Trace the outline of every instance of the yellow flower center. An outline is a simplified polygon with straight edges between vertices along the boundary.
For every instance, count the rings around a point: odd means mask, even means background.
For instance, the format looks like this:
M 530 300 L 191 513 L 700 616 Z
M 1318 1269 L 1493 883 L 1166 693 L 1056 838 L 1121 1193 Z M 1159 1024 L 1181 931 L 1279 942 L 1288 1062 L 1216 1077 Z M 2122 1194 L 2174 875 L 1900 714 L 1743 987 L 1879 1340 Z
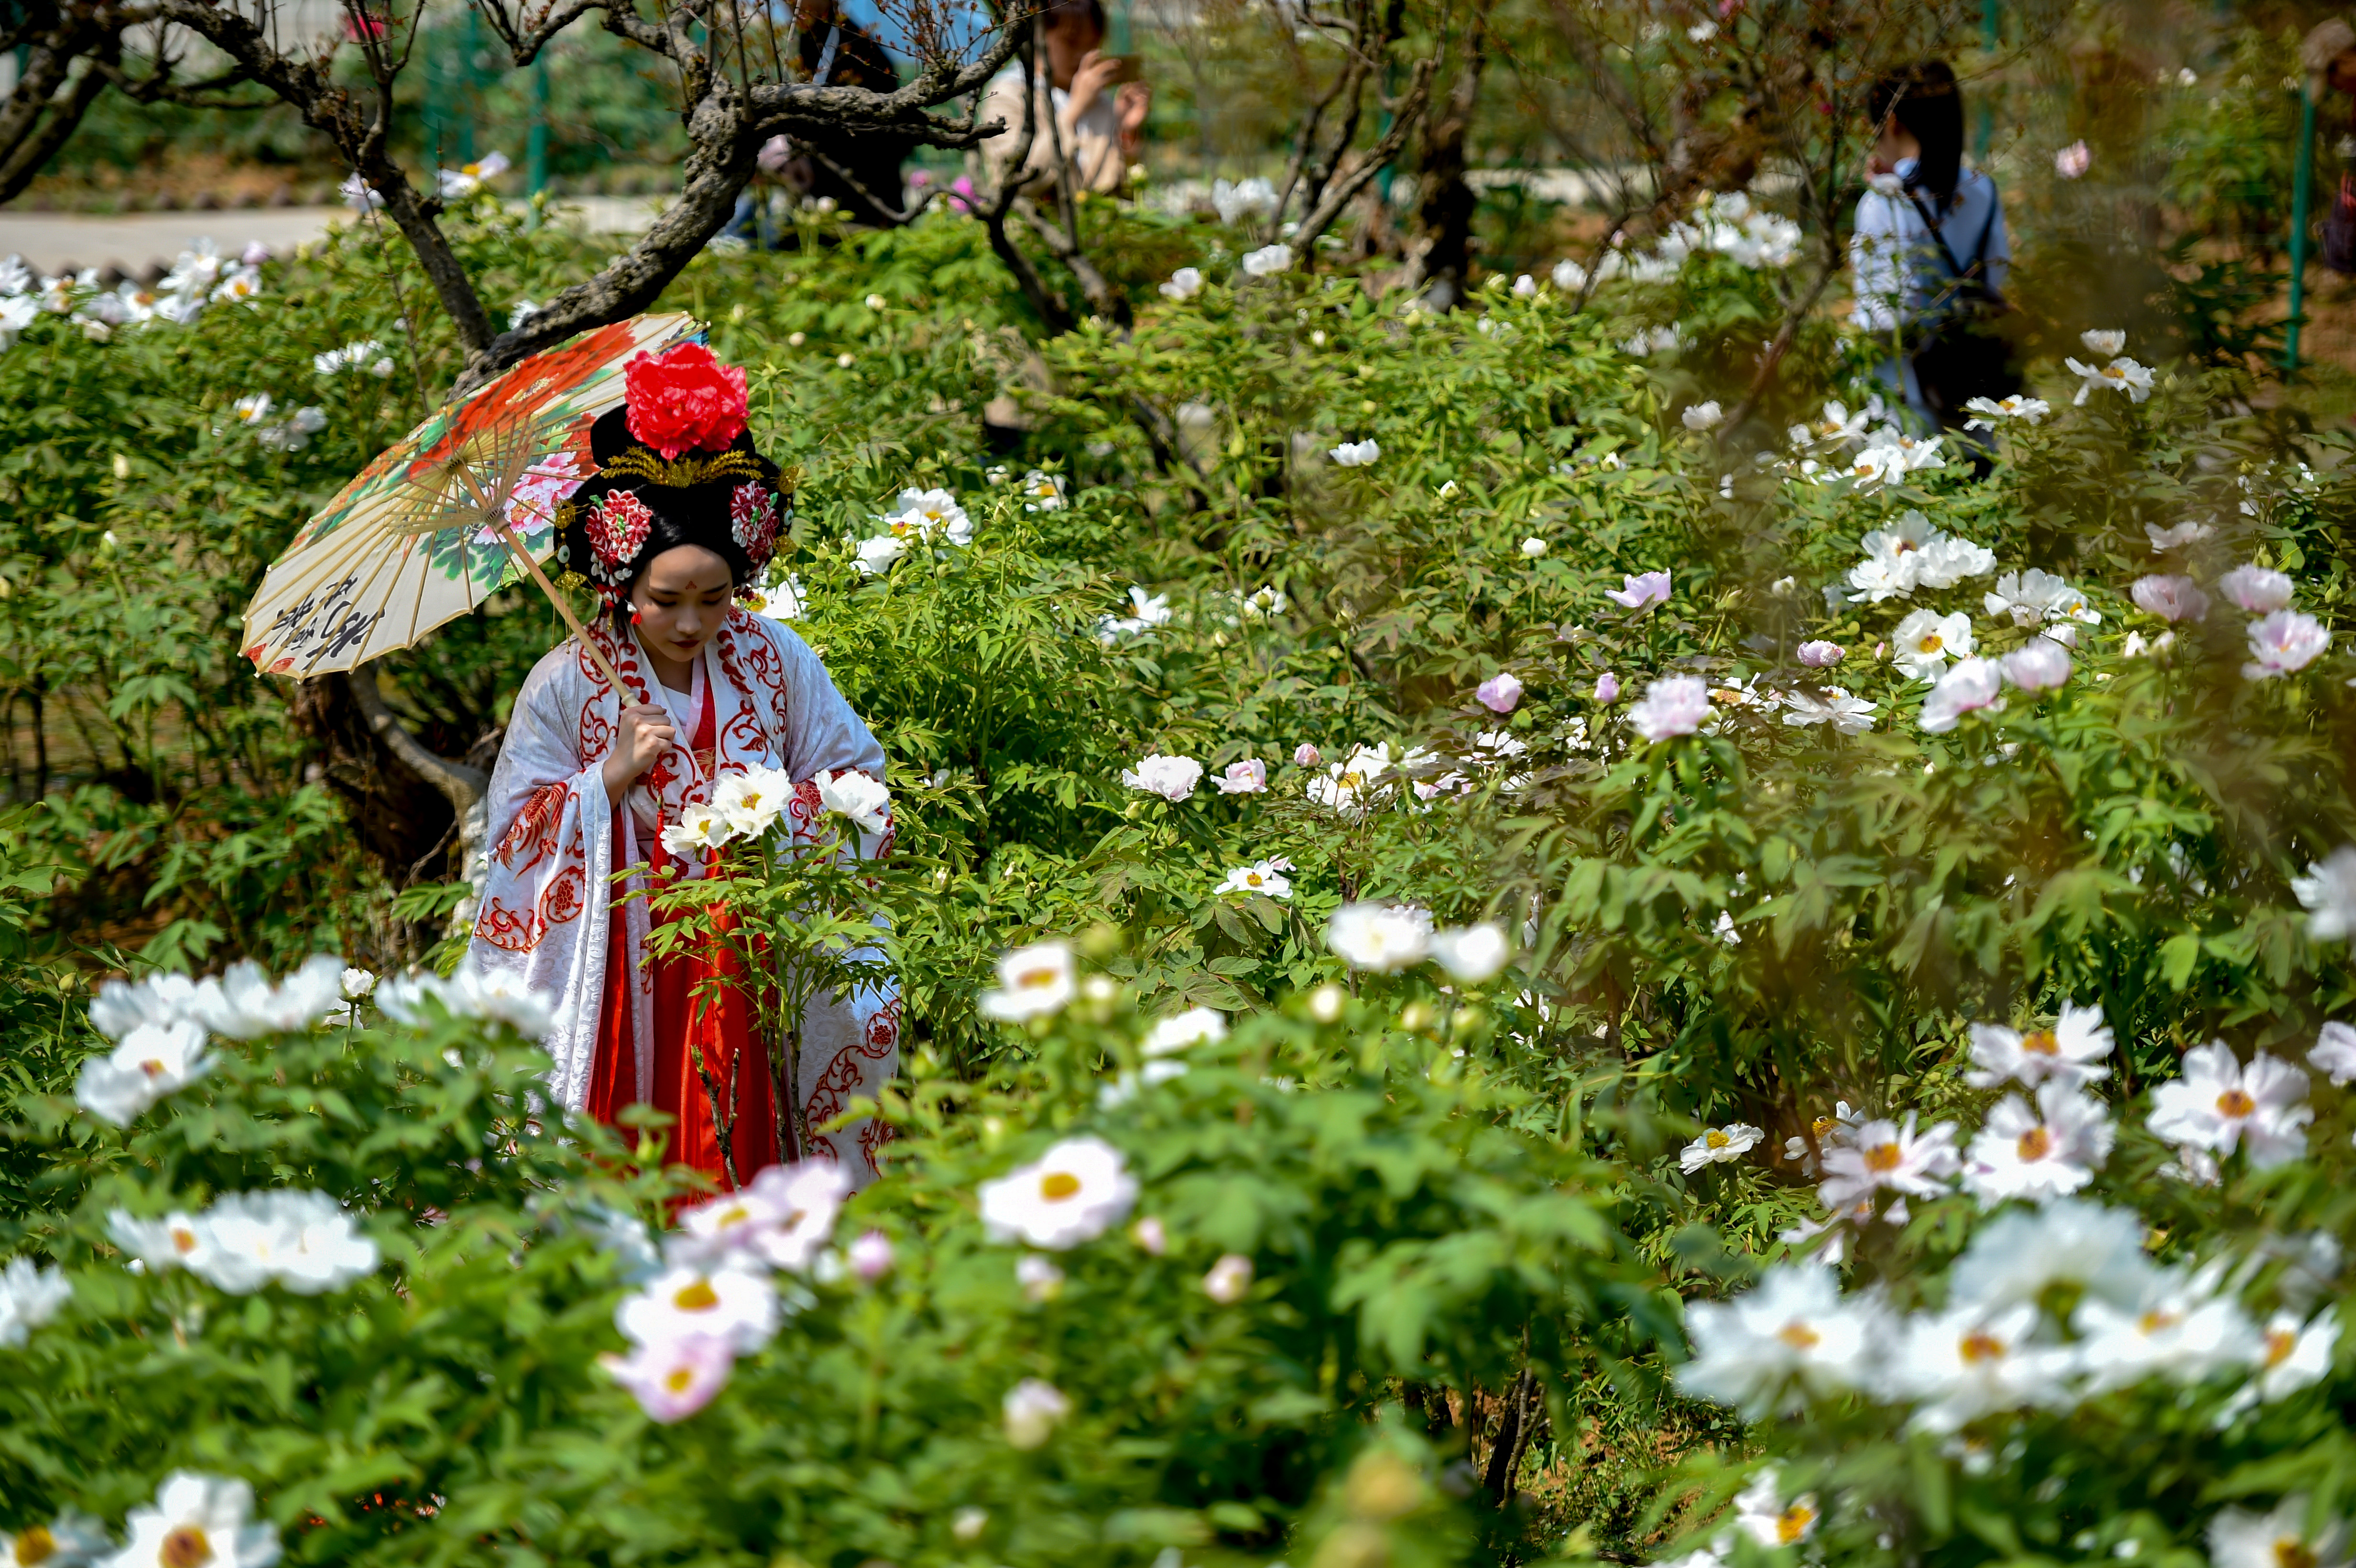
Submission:
M 199 1568 L 213 1559 L 214 1552 L 205 1531 L 196 1526 L 184 1526 L 171 1531 L 165 1537 L 158 1552 L 158 1561 L 163 1568 Z
M 2000 1359 L 2005 1355 L 2007 1348 L 2003 1342 L 1984 1330 L 1976 1330 L 1964 1337 L 1959 1345 L 1960 1359 L 1967 1365 Z
M 2175 1326 L 2182 1320 L 2179 1314 L 2154 1308 L 2139 1316 L 2137 1322 L 2138 1331 L 2147 1336 L 2155 1334 Z
M 1076 1176 L 1067 1171 L 1056 1171 L 1048 1174 L 1042 1180 L 1040 1186 L 1041 1196 L 1048 1201 L 1058 1202 L 1069 1200 L 1081 1190 L 1082 1183 Z
M 1811 1124 L 1813 1135 L 1820 1140 L 1837 1125 L 1837 1118 L 1830 1116 L 1817 1116 Z
M 1932 632 L 1925 634 L 1918 639 L 1918 650 L 1925 654 L 1939 652 L 1943 645 L 1943 637 L 1939 633 Z
M 2254 1113 L 2255 1105 L 2254 1099 L 2241 1089 L 2232 1089 L 2219 1095 L 2216 1104 L 2219 1112 L 2227 1117 L 2244 1118 Z
M 1364 782 L 1364 777 L 1360 773 L 1353 771 L 1344 773 L 1339 782 L 1344 789 L 1354 791 L 1361 787 Z
M 674 1297 L 674 1305 L 679 1310 L 686 1312 L 700 1312 L 712 1310 L 719 1305 L 720 1298 L 707 1279 L 698 1278 L 677 1292 Z
M 2046 1158 L 2051 1151 L 2053 1140 L 2049 1131 L 2042 1126 L 2036 1126 L 2021 1135 L 2017 1141 L 2018 1157 L 2026 1163 Z
M 2020 1048 L 2024 1053 L 2050 1056 L 2058 1056 L 2060 1052 L 2058 1039 L 2052 1030 L 2037 1030 L 2029 1033 L 2022 1038 Z
M 1264 880 L 1261 874 L 1257 871 L 1248 871 L 1245 875 L 1245 881 L 1247 885 L 1254 888 L 1262 887 Z
M 1729 1146 L 1732 1140 L 1725 1133 L 1714 1128 L 1707 1131 L 1704 1137 L 1706 1147 L 1713 1150 L 1723 1148 Z
M 184 1255 L 193 1253 L 198 1248 L 198 1237 L 191 1227 L 178 1226 L 171 1230 L 171 1238 L 175 1250 Z
M 1793 1349 L 1804 1351 L 1813 1349 L 1821 1342 L 1821 1336 L 1807 1325 L 1795 1321 L 1787 1324 L 1777 1332 L 1777 1338 Z
M 2319 1560 L 2317 1553 L 2303 1541 L 2294 1538 L 2285 1538 L 2275 1542 L 2274 1552 L 2277 1568 L 2319 1568 Z
M 2280 1329 L 2268 1330 L 2265 1337 L 2266 1348 L 2265 1365 L 2269 1368 L 2279 1365 L 2290 1356 L 2297 1342 L 2297 1335 L 2294 1331 Z
M 24 1568 L 42 1563 L 55 1554 L 57 1550 L 54 1539 L 46 1527 L 33 1526 L 18 1535 L 15 1543 L 15 1561 Z
M 694 1380 L 692 1369 L 683 1366 L 674 1369 L 664 1376 L 663 1382 L 666 1389 L 674 1393 L 681 1393 L 687 1391 Z
M 752 1217 L 749 1209 L 740 1203 L 723 1211 L 715 1221 L 716 1228 L 726 1229 L 746 1222 Z
M 1795 1503 L 1780 1516 L 1777 1521 L 1777 1533 L 1779 1543 L 1788 1545 L 1801 1539 L 1812 1525 L 1816 1516 L 1815 1508 L 1804 1503 Z
M 2105 367 L 2101 373 L 2106 378 L 2115 380 L 2123 381 L 2126 379 L 2125 372 L 2116 366 Z
M 1015 985 L 1018 990 L 1039 990 L 1050 988 L 1057 982 L 1059 971 L 1052 965 L 1042 965 L 1023 972 L 1016 976 Z
M 1869 1170 L 1879 1174 L 1890 1172 L 1898 1168 L 1901 1162 L 1901 1151 L 1896 1143 L 1886 1143 L 1874 1146 L 1865 1152 L 1864 1162 Z

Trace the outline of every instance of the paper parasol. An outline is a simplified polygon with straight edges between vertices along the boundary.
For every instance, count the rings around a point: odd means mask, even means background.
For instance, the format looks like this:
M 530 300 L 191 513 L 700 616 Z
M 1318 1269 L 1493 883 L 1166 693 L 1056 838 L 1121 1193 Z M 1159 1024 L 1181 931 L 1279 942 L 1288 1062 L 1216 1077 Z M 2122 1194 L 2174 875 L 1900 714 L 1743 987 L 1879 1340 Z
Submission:
M 305 677 L 348 669 L 380 655 L 408 646 L 527 573 L 539 581 L 578 636 L 580 624 L 537 564 L 555 549 L 554 510 L 595 469 L 589 452 L 590 425 L 625 400 L 624 364 L 640 351 L 658 354 L 700 330 L 691 315 L 672 312 L 612 324 L 525 360 L 466 399 L 437 412 L 373 462 L 307 523 L 271 569 L 245 614 L 241 650 L 261 673 Z

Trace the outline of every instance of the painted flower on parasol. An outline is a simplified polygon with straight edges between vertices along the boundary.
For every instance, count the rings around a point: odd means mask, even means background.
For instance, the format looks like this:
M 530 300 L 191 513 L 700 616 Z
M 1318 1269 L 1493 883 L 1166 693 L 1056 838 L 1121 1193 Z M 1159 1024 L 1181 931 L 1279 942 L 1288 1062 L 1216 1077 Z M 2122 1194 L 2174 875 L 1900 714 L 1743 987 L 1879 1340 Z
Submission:
M 344 669 L 414 643 L 529 572 L 549 587 L 537 564 L 554 550 L 556 508 L 595 471 L 588 451 L 588 431 L 598 416 L 624 403 L 629 362 L 642 356 L 662 357 L 700 331 L 685 314 L 665 314 L 609 325 L 524 361 L 463 400 L 438 411 L 373 462 L 308 522 L 269 572 L 246 613 L 242 652 L 262 673 L 305 677 Z

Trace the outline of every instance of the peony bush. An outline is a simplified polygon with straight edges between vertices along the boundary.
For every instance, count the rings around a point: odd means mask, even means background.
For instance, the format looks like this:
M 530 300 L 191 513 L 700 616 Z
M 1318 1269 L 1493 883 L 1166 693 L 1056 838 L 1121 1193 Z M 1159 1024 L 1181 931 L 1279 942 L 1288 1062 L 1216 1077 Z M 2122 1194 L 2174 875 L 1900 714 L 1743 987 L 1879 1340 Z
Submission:
M 894 1126 L 890 1180 L 851 1198 L 825 1167 L 778 1171 L 726 1198 L 669 1185 L 624 1132 L 561 1124 L 535 1094 L 537 1004 L 427 966 L 402 930 L 465 896 L 463 880 L 393 891 L 305 753 L 291 693 L 238 667 L 233 613 L 277 539 L 415 411 L 449 363 L 369 278 L 393 260 L 360 238 L 254 269 L 241 298 L 93 334 L 73 283 L 0 354 L 15 433 L 0 626 L 108 740 L 94 763 L 4 825 L 9 874 L 48 904 L 3 904 L 14 1086 L 0 1211 L 0 1520 L 16 1552 L 139 1563 L 223 1560 L 721 1560 L 778 1564 L 1654 1562 L 1728 1568 L 1837 1559 L 2326 1568 L 2350 1556 L 2341 1468 L 2356 817 L 2349 795 L 2347 437 L 2307 432 L 2250 370 L 2177 361 L 2112 320 L 2042 321 L 2031 389 L 1936 439 L 1901 429 L 1866 373 L 1875 347 L 1815 317 L 1755 386 L 1797 241 L 1763 207 L 1717 197 L 1675 229 L 1425 312 L 1289 248 L 1127 209 L 1089 219 L 1122 255 L 1184 258 L 1133 310 L 1027 350 L 1020 302 L 956 214 L 783 257 L 707 256 L 667 301 L 708 316 L 768 449 L 807 472 L 764 610 L 794 620 L 887 745 L 887 785 L 824 800 L 845 847 L 893 814 L 888 859 L 766 856 L 764 780 L 680 830 L 723 857 L 707 899 L 818 987 L 890 968 L 908 998 L 908 1072 L 871 1110 Z M 498 705 L 554 628 L 519 592 L 385 667 L 391 700 L 420 729 Z M 484 213 L 466 241 L 538 291 L 575 242 Z M 322 417 L 262 439 L 237 411 L 254 396 Z M 1005 395 L 1023 421 L 977 440 L 981 408 Z M 73 976 L 103 967 L 142 977 L 92 997 Z

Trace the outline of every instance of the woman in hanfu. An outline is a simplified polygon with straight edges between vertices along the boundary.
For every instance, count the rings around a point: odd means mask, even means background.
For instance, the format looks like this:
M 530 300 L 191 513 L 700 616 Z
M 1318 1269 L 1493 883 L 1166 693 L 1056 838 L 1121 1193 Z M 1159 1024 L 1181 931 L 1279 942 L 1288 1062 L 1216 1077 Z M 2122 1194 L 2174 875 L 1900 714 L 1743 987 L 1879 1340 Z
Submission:
M 769 563 L 787 507 L 776 467 L 755 453 L 746 432 L 744 375 L 691 343 L 626 367 L 626 404 L 594 421 L 589 443 L 596 472 L 557 510 L 561 561 L 596 588 L 602 610 L 586 632 L 623 681 L 618 692 L 575 637 L 541 658 L 519 691 L 489 790 L 489 871 L 469 954 L 478 968 L 509 972 L 555 1001 L 553 1093 L 568 1108 L 612 1124 L 624 1107 L 646 1104 L 672 1117 L 667 1156 L 727 1186 L 778 1161 L 781 1131 L 787 1158 L 832 1159 L 859 1185 L 873 1178 L 880 1125 L 819 1131 L 856 1096 L 873 1093 L 896 1069 L 899 1000 L 880 987 L 812 1003 L 803 1020 L 799 1083 L 810 1147 L 796 1149 L 792 1115 L 781 1115 L 746 977 L 723 940 L 710 937 L 677 957 L 651 955 L 648 889 L 706 874 L 700 853 L 666 850 L 662 836 L 695 806 L 728 806 L 755 770 L 781 770 L 794 784 L 783 815 L 796 846 L 822 837 L 818 781 L 855 771 L 881 784 L 884 753 L 812 652 L 790 629 L 734 605 Z M 701 1057 L 733 1112 L 732 1161 L 724 1159 Z M 888 850 L 889 822 L 878 814 L 859 847 L 870 858 Z

